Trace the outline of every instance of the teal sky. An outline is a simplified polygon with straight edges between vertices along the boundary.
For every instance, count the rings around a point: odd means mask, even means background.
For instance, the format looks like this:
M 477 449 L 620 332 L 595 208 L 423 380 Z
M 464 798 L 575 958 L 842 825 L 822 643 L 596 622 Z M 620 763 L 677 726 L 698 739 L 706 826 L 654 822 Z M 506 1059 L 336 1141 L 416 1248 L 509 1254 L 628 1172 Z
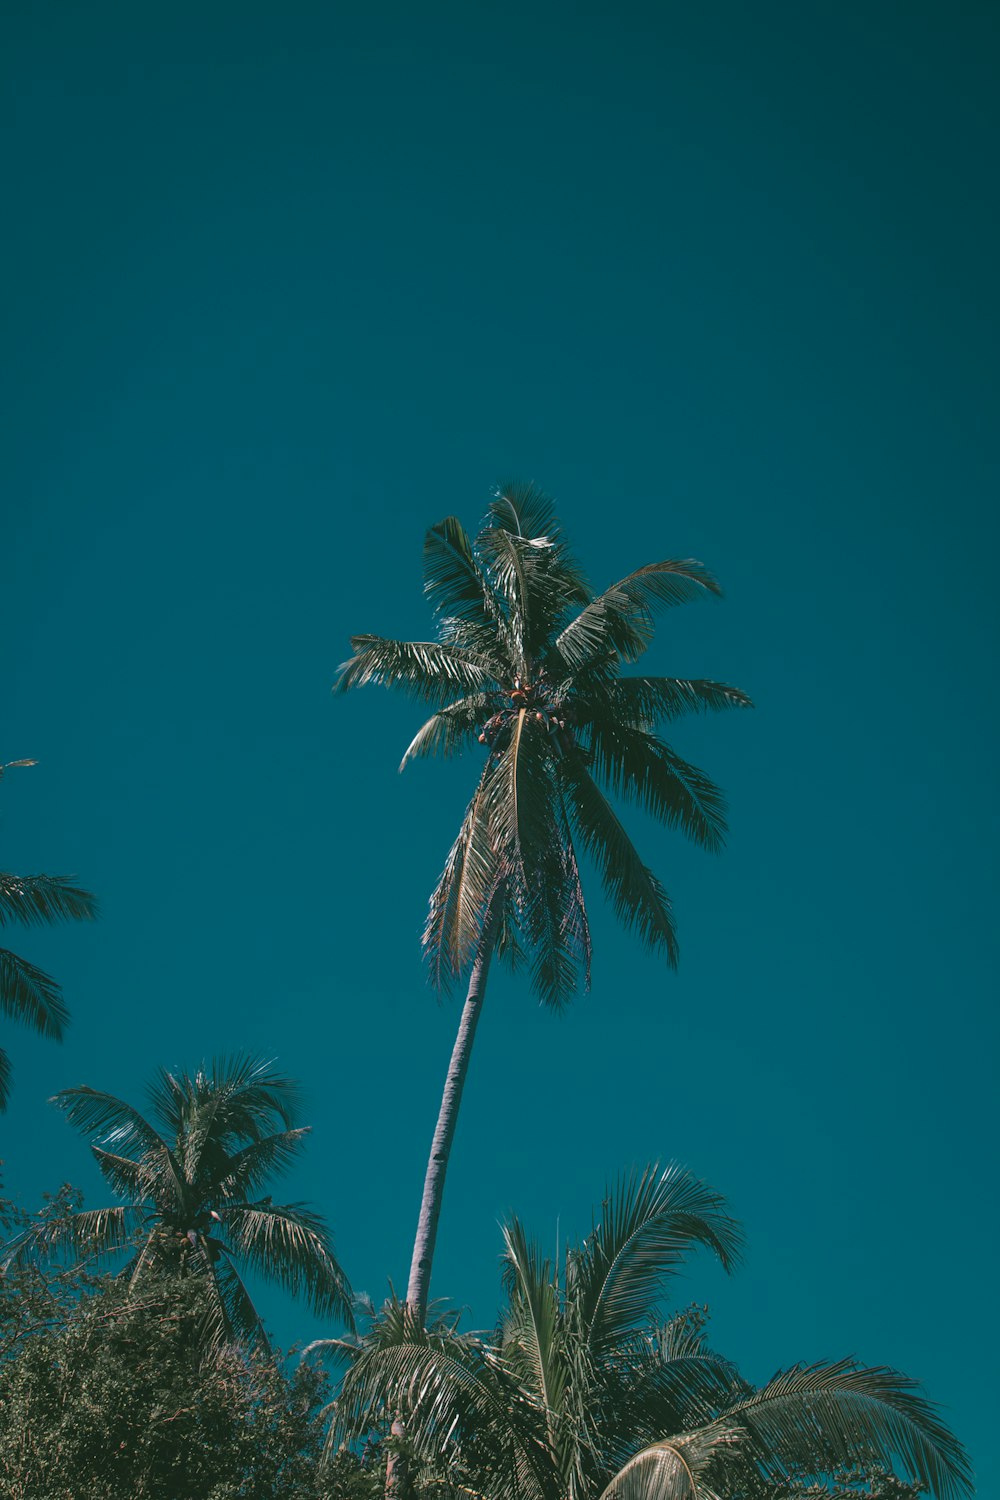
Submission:
M 425 636 L 419 557 L 424 527 L 452 512 L 474 527 L 498 478 L 533 478 L 552 493 L 595 586 L 664 555 L 701 557 L 726 585 L 726 601 L 669 613 L 647 660 L 652 670 L 735 681 L 756 699 L 755 713 L 680 724 L 673 742 L 726 786 L 732 807 L 730 849 L 716 860 L 632 817 L 636 840 L 675 898 L 683 966 L 673 976 L 619 932 L 593 889 L 594 990 L 560 1020 L 539 1012 L 523 985 L 498 979 L 484 1013 L 444 1210 L 434 1287 L 488 1325 L 497 1302 L 498 1217 L 516 1208 L 542 1236 L 583 1234 L 606 1178 L 629 1164 L 676 1156 L 727 1194 L 748 1229 L 747 1265 L 731 1283 L 698 1262 L 677 1297 L 712 1302 L 716 1343 L 758 1379 L 795 1360 L 852 1354 L 920 1376 L 972 1450 L 984 1495 L 997 1482 L 991 1345 L 996 1341 L 995 878 L 998 225 L 997 7 L 986 3 L 553 5 L 109 5 L 7 6 L 0 28 L 0 112 L 5 150 L 3 315 L 5 708 L 0 758 L 38 757 L 0 786 L 3 868 L 76 873 L 103 901 L 99 926 L 19 935 L 19 950 L 60 976 L 75 1019 L 62 1048 L 9 1030 L 16 1096 L 1 1128 L 7 1187 L 29 1202 L 67 1178 L 99 1193 L 84 1145 L 44 1101 L 57 1088 L 86 1082 L 139 1100 L 150 1070 L 240 1048 L 272 1054 L 304 1084 L 315 1135 L 290 1192 L 323 1208 L 354 1286 L 377 1296 L 404 1282 L 424 1160 L 457 1013 L 425 987 L 417 944 L 426 900 L 477 772 L 477 759 L 395 771 L 420 712 L 376 690 L 334 700 L 328 691 L 352 631 Z M 310 1317 L 274 1295 L 264 1303 L 283 1342 L 318 1333 Z

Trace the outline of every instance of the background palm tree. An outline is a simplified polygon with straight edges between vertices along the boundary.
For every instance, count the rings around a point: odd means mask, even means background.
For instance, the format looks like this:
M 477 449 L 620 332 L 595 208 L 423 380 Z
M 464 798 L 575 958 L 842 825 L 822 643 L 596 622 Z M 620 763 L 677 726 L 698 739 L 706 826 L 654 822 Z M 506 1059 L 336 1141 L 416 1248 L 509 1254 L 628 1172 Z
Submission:
M 792 1366 L 758 1388 L 706 1345 L 703 1310 L 691 1309 L 664 1321 L 658 1313 L 662 1293 L 693 1247 L 705 1246 L 729 1269 L 740 1255 L 740 1232 L 718 1195 L 677 1166 L 629 1175 L 609 1192 L 591 1235 L 559 1263 L 545 1258 L 516 1219 L 505 1228 L 504 1286 L 507 1300 L 494 1338 L 460 1334 L 453 1318 L 423 1329 L 402 1304 L 391 1304 L 367 1338 L 332 1341 L 327 1347 L 348 1366 L 330 1434 L 331 1444 L 364 1432 L 387 1410 L 403 1413 L 408 1451 L 449 1487 L 490 1500 L 719 1500 L 776 1500 L 804 1481 L 821 1481 L 847 1464 L 896 1470 L 946 1500 L 972 1489 L 968 1456 L 912 1379 L 886 1367 L 864 1368 L 849 1360 Z
M 22 876 L 0 872 L 0 927 L 14 923 L 26 926 L 49 925 L 65 920 L 91 920 L 97 916 L 97 902 L 94 896 L 74 884 L 71 877 L 44 875 Z M 51 976 L 10 950 L 0 947 L 0 1008 L 6 1016 L 28 1025 L 43 1035 L 60 1041 L 69 1018 L 59 985 Z M 6 1110 L 10 1093 L 11 1067 L 7 1052 L 0 1047 L 0 1112 Z M 0 779 L 8 768 L 35 765 L 33 760 L 21 759 L 0 766 Z
M 425 590 L 438 616 L 437 641 L 405 642 L 369 635 L 352 638 L 353 656 L 339 669 L 338 691 L 375 681 L 406 690 L 435 707 L 402 757 L 457 753 L 476 740 L 485 747 L 484 767 L 431 901 L 423 942 L 434 983 L 443 988 L 471 965 L 469 986 L 450 1063 L 428 1164 L 406 1298 L 420 1320 L 425 1314 L 441 1198 L 456 1121 L 492 955 L 530 962 L 532 984 L 543 1004 L 561 1009 L 581 982 L 589 983 L 591 945 L 577 848 L 594 859 L 617 916 L 672 965 L 677 961 L 677 939 L 669 900 L 660 882 L 641 859 L 600 784 L 711 850 L 720 849 L 725 829 L 723 796 L 709 778 L 656 734 L 654 725 L 687 712 L 749 706 L 747 695 L 723 683 L 663 677 L 621 677 L 621 667 L 641 656 L 652 638 L 655 610 L 721 591 L 700 562 L 672 560 L 646 565 L 595 597 L 566 545 L 550 501 L 531 485 L 509 485 L 497 492 L 474 544 L 453 516 L 428 530 L 424 547 Z
M 107 1182 L 125 1202 L 119 1206 L 77 1213 L 21 1241 L 20 1252 L 66 1244 L 95 1256 L 126 1250 L 132 1253 L 124 1270 L 130 1289 L 165 1269 L 203 1277 L 210 1294 L 205 1336 L 210 1343 L 241 1339 L 266 1343 L 263 1326 L 242 1278 L 246 1267 L 307 1297 L 318 1314 L 337 1317 L 353 1328 L 351 1293 L 323 1219 L 302 1203 L 277 1205 L 259 1192 L 268 1179 L 292 1165 L 310 1128 L 295 1125 L 296 1087 L 266 1061 L 241 1056 L 214 1061 L 209 1069 L 175 1074 L 161 1068 L 148 1088 L 151 1119 L 119 1098 L 84 1086 L 63 1091 L 53 1100 L 82 1133 L 97 1138 L 91 1149 Z

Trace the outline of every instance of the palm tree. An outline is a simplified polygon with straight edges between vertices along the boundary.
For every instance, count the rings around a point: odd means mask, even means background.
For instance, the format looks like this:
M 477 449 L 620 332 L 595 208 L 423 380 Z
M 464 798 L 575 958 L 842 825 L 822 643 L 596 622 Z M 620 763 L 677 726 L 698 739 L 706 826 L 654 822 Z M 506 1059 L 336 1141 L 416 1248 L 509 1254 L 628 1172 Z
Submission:
M 703 1245 L 731 1270 L 740 1255 L 740 1233 L 719 1196 L 679 1167 L 628 1175 L 609 1192 L 591 1235 L 559 1263 L 546 1259 L 516 1219 L 505 1228 L 504 1311 L 492 1340 L 459 1333 L 455 1319 L 440 1318 L 426 1330 L 402 1304 L 391 1305 L 369 1336 L 324 1345 L 348 1365 L 330 1433 L 331 1444 L 366 1432 L 385 1410 L 404 1413 L 407 1450 L 450 1488 L 486 1500 L 750 1500 L 785 1497 L 850 1465 L 899 1471 L 943 1500 L 953 1500 L 971 1489 L 971 1470 L 964 1450 L 912 1379 L 885 1367 L 863 1367 L 850 1360 L 794 1365 L 757 1388 L 706 1344 L 703 1309 L 692 1308 L 664 1321 L 657 1314 L 662 1293 L 691 1250 Z
M 49 925 L 65 920 L 93 920 L 97 914 L 97 902 L 93 895 L 74 884 L 71 877 L 45 875 L 21 876 L 0 872 L 0 926 L 16 923 L 26 926 Z M 58 983 L 41 969 L 6 948 L 0 948 L 0 1010 L 8 1017 L 27 1024 L 42 1035 L 61 1041 L 69 1016 Z M 10 1096 L 11 1066 L 7 1052 L 0 1047 L 0 1113 L 6 1110 Z M 0 779 L 8 768 L 35 765 L 35 760 L 23 759 L 0 765 Z
M 243 1279 L 247 1268 L 281 1284 L 294 1295 L 304 1292 L 317 1314 L 337 1317 L 353 1328 L 352 1296 L 323 1219 L 303 1203 L 278 1205 L 260 1192 L 269 1178 L 292 1166 L 310 1129 L 295 1125 L 297 1096 L 293 1083 L 261 1060 L 238 1055 L 191 1074 L 158 1070 L 148 1090 L 151 1118 L 115 1096 L 84 1086 L 61 1091 L 52 1100 L 82 1133 L 95 1138 L 91 1150 L 106 1181 L 125 1202 L 110 1208 L 79 1212 L 21 1241 L 20 1253 L 66 1244 L 94 1256 L 131 1251 L 123 1273 L 131 1290 L 165 1270 L 200 1276 L 209 1290 L 210 1310 L 204 1336 L 212 1344 L 242 1339 L 267 1345 L 266 1335 Z
M 419 1320 L 425 1315 L 445 1174 L 492 955 L 530 959 L 532 984 L 543 1005 L 562 1009 L 581 981 L 589 983 L 591 943 L 577 848 L 594 859 L 616 914 L 674 966 L 678 945 L 670 903 L 661 883 L 642 861 L 600 784 L 713 851 L 721 847 L 725 830 L 723 797 L 718 788 L 655 733 L 655 724 L 689 712 L 749 706 L 745 693 L 713 681 L 620 675 L 623 664 L 635 661 L 651 641 L 655 610 L 721 592 L 717 583 L 698 561 L 665 561 L 644 566 L 595 597 L 572 557 L 548 500 L 531 485 L 509 485 L 497 492 L 474 544 L 453 516 L 428 530 L 424 548 L 425 590 L 438 616 L 437 640 L 413 643 L 366 635 L 352 638 L 353 656 L 340 668 L 337 691 L 375 682 L 405 689 L 435 707 L 404 753 L 401 769 L 416 756 L 457 753 L 476 740 L 486 748 L 482 772 L 432 898 L 423 940 L 433 982 L 442 988 L 471 966 L 468 990 L 451 1059 L 429 1158 L 406 1297 Z

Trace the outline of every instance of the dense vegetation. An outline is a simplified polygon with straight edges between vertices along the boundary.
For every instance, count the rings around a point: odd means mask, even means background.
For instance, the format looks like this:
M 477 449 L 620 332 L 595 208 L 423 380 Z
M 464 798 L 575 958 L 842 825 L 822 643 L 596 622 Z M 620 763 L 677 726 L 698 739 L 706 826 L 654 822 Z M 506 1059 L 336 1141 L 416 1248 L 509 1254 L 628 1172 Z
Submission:
M 972 1490 L 965 1451 L 912 1380 L 888 1367 L 860 1367 L 851 1359 L 792 1365 L 757 1387 L 709 1343 L 707 1308 L 669 1306 L 672 1276 L 698 1248 L 735 1270 L 743 1238 L 722 1197 L 680 1166 L 652 1167 L 611 1186 L 587 1239 L 550 1260 L 516 1219 L 505 1226 L 501 1314 L 491 1335 L 469 1334 L 428 1292 L 436 1226 L 464 1074 L 492 957 L 526 963 L 542 1001 L 560 1007 L 589 972 L 590 938 L 577 847 L 593 858 L 618 916 L 672 963 L 678 950 L 667 894 L 632 846 L 611 799 L 631 800 L 711 849 L 720 846 L 725 818 L 720 791 L 658 736 L 657 725 L 688 711 L 748 706 L 746 695 L 723 683 L 621 674 L 650 641 L 655 609 L 719 591 L 712 577 L 694 561 L 652 563 L 594 596 L 569 552 L 548 501 L 530 486 L 499 491 L 474 544 L 453 517 L 427 533 L 425 588 L 439 615 L 437 640 L 411 643 L 356 636 L 339 685 L 378 681 L 407 688 L 434 708 L 403 757 L 485 745 L 479 781 L 431 902 L 424 945 L 439 983 L 468 974 L 469 988 L 432 1152 L 407 1298 L 376 1309 L 353 1298 L 323 1217 L 306 1203 L 275 1204 L 268 1188 L 306 1145 L 294 1085 L 269 1062 L 239 1055 L 152 1079 L 143 1109 L 90 1085 L 61 1091 L 52 1101 L 86 1138 L 116 1203 L 90 1209 L 66 1186 L 34 1213 L 0 1201 L 0 1500 L 374 1500 L 388 1490 L 404 1497 L 489 1500 L 912 1500 L 922 1491 L 953 1500 Z M 247 1268 L 301 1297 L 336 1327 L 294 1360 L 272 1348 L 245 1281 Z M 94 898 L 64 877 L 0 875 L 0 923 L 90 918 Z M 0 949 L 0 1009 L 57 1037 L 67 1016 L 57 984 L 28 962 Z M 0 1110 L 10 1084 L 6 1055 L 0 1051 Z

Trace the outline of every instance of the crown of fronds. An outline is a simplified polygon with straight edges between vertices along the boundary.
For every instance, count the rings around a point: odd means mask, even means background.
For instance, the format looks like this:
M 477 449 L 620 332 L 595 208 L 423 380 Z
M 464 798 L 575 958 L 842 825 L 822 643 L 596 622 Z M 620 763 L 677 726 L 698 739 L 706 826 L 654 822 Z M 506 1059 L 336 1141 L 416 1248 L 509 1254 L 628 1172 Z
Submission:
M 591 940 L 580 870 L 581 852 L 593 859 L 617 916 L 673 965 L 678 958 L 674 919 L 665 889 L 636 851 L 608 795 L 632 802 L 712 851 L 721 848 L 725 832 L 725 798 L 706 774 L 683 759 L 656 731 L 657 724 L 689 712 L 750 706 L 745 693 L 714 681 L 620 675 L 651 643 L 657 610 L 721 592 L 716 581 L 697 560 L 668 560 L 644 566 L 595 596 L 564 539 L 551 503 L 535 486 L 511 484 L 498 489 L 474 542 L 453 516 L 427 531 L 424 549 L 425 591 L 437 619 L 436 640 L 407 642 L 371 635 L 352 638 L 353 656 L 339 668 L 337 691 L 375 682 L 402 688 L 434 708 L 402 756 L 453 755 L 477 743 L 485 749 L 481 776 L 430 902 L 423 942 L 433 981 L 443 988 L 468 965 L 482 939 L 488 912 L 496 948 L 512 962 L 528 957 L 535 991 L 545 1003 L 559 1008 L 590 974 Z

